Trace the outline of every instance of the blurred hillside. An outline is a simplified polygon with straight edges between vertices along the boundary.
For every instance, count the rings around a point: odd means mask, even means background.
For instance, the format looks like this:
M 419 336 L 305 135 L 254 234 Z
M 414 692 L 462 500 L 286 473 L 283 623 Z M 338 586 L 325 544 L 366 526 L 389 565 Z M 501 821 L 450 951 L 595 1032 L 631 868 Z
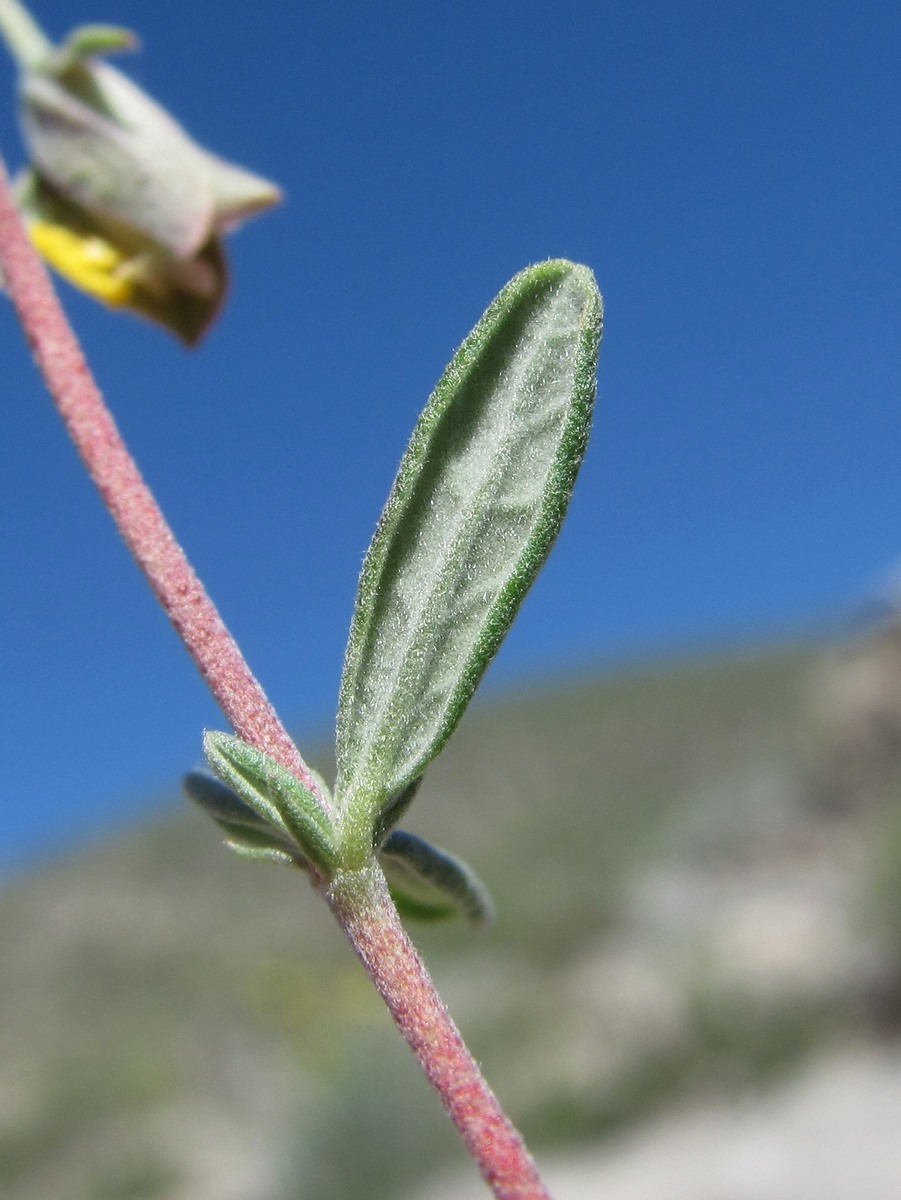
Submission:
M 654 1125 L 736 1105 L 768 1103 L 825 1063 L 879 1061 L 901 1078 L 901 647 L 890 622 L 837 651 L 818 647 L 667 665 L 577 682 L 475 708 L 429 775 L 406 825 L 471 860 L 495 894 L 500 920 L 481 936 L 454 925 L 413 929 L 451 1010 L 493 1085 L 539 1155 L 583 1163 L 567 1196 L 591 1197 L 606 1167 L 591 1157 Z M 34 874 L 0 891 L 0 1194 L 7 1200 L 375 1200 L 487 1194 L 469 1170 L 452 1131 L 326 911 L 294 871 L 243 862 L 222 848 L 212 824 L 186 808 L 184 815 Z M 677 1196 L 671 1183 L 610 1193 L 640 1200 Z M 783 1200 L 775 1184 L 770 1191 L 718 1191 L 715 1199 Z M 692 1135 L 665 1134 L 706 1159 L 694 1125 Z M 463 1171 L 463 1193 L 442 1178 Z M 875 1182 L 867 1200 L 884 1200 Z

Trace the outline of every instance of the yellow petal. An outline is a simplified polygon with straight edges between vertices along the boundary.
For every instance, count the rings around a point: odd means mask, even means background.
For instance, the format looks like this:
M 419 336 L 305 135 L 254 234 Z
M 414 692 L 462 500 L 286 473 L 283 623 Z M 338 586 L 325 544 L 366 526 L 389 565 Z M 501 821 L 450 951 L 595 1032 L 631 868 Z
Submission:
M 126 305 L 132 296 L 134 284 L 127 271 L 121 270 L 127 259 L 115 246 L 95 234 L 83 235 L 63 226 L 47 221 L 38 220 L 30 222 L 29 233 L 34 246 L 45 260 L 76 287 L 113 307 Z

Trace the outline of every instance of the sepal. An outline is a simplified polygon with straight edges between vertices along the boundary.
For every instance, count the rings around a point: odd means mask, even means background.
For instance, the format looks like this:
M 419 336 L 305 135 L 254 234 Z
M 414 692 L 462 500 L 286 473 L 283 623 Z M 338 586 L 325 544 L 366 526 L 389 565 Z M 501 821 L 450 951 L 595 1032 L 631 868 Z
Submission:
M 134 50 L 138 48 L 138 40 L 133 31 L 117 26 L 91 24 L 80 26 L 70 32 L 59 46 L 53 49 L 40 65 L 40 70 L 60 76 L 75 66 L 97 56 Z

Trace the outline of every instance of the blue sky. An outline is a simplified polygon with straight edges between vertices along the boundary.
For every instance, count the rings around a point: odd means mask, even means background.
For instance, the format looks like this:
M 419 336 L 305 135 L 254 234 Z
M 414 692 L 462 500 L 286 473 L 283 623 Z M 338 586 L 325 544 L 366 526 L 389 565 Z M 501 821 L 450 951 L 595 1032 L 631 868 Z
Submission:
M 62 286 L 65 302 L 116 417 L 186 549 L 286 722 L 312 735 L 330 730 L 357 572 L 395 467 L 420 408 L 455 348 L 505 281 L 528 262 L 564 255 L 592 266 L 607 307 L 596 429 L 565 532 L 490 676 L 492 686 L 697 645 L 791 636 L 853 609 L 901 558 L 899 452 L 901 373 L 901 88 L 901 8 L 891 3 L 674 2 L 362 3 L 185 0 L 176 6 L 134 0 L 35 0 L 33 12 L 55 39 L 80 22 L 103 20 L 136 28 L 145 49 L 119 63 L 212 149 L 280 182 L 288 201 L 232 239 L 233 291 L 227 309 L 201 349 L 189 353 L 156 329 L 103 309 Z M 3 680 L 0 868 L 31 861 L 135 816 L 198 757 L 201 729 L 224 723 L 124 549 L 66 440 L 5 302 L 0 304 L 4 436 L 0 445 L 0 664 Z M 0 57 L 0 147 L 13 167 L 23 160 L 13 112 L 13 71 Z

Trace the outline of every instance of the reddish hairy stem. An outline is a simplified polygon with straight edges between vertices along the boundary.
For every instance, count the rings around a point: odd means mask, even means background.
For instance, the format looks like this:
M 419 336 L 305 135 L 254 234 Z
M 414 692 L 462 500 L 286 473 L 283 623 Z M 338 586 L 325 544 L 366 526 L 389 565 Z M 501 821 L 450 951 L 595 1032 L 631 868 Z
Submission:
M 0 158 L 0 261 L 8 290 L 43 377 L 85 465 L 128 546 L 237 735 L 277 761 L 316 794 L 331 817 L 335 814 L 307 767 L 181 549 L 118 432 L 40 260 L 31 245 L 14 202 L 4 164 Z M 340 873 L 323 892 L 341 926 L 458 1129 L 497 1200 L 550 1200 L 529 1154 L 486 1083 L 445 1008 L 422 961 L 403 929 L 379 867 L 374 863 L 364 871 Z
M 10 295 L 45 382 L 84 463 L 126 543 L 237 735 L 270 756 L 319 796 L 319 788 L 175 538 L 122 439 L 102 397 L 54 291 L 46 270 L 30 244 L 12 195 L 4 165 L 0 159 L 0 259 Z
M 515 1127 L 510 1123 L 477 1066 L 439 996 L 425 966 L 403 928 L 379 866 L 375 862 L 363 871 L 339 872 L 326 892 L 327 900 L 402 1033 L 435 1089 L 497 1200 L 550 1200 L 536 1167 Z

